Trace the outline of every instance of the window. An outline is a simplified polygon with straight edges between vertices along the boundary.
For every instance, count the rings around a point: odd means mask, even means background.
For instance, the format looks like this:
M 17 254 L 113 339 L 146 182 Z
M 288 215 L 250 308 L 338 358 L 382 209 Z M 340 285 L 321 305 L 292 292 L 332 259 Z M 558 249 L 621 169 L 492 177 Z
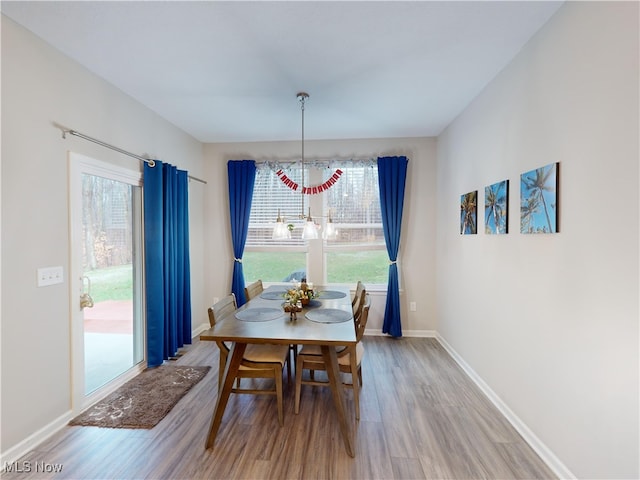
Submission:
M 315 283 L 337 283 L 352 284 L 360 279 L 369 285 L 386 284 L 388 275 L 388 261 L 382 225 L 379 199 L 377 169 L 374 162 L 354 162 L 315 164 L 305 169 L 305 186 L 322 185 L 335 174 L 339 172 L 339 179 L 330 188 L 316 195 L 304 195 L 286 185 L 277 173 L 281 168 L 287 177 L 300 185 L 302 176 L 299 164 L 291 164 L 287 167 L 269 164 L 259 164 L 254 190 L 248 235 L 243 258 L 243 267 L 247 283 L 261 278 L 264 282 L 277 282 L 288 281 L 306 276 Z M 302 237 L 304 218 L 310 207 L 313 220 L 322 228 L 319 240 L 304 241 Z M 272 234 L 278 212 L 290 229 L 291 239 L 273 239 Z M 326 238 L 328 223 L 333 225 L 335 233 Z

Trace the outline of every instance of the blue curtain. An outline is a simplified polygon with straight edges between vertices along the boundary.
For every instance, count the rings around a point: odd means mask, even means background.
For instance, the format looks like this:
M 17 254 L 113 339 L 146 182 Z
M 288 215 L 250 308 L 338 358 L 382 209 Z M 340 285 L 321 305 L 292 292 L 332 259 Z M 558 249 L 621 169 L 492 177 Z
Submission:
M 387 297 L 382 332 L 395 337 L 402 337 L 398 271 L 396 263 L 400 241 L 403 207 L 408 159 L 402 155 L 397 157 L 379 157 L 377 161 L 378 165 L 378 171 L 379 189 L 384 236 L 390 261 L 388 281 Z
M 175 356 L 179 348 L 191 342 L 191 305 L 190 282 L 188 198 L 188 174 L 171 165 L 155 160 L 155 167 L 150 167 L 146 162 L 144 168 L 144 230 L 146 298 L 147 344 L 147 362 L 150 367 L 161 365 L 165 359 Z
M 242 258 L 248 232 L 249 220 L 256 173 L 255 161 L 249 160 L 232 161 L 228 162 L 229 197 L 231 230 L 234 258 L 234 264 L 232 280 L 232 293 L 235 294 L 238 306 L 242 306 L 246 301 L 244 292 L 245 284 L 242 263 Z

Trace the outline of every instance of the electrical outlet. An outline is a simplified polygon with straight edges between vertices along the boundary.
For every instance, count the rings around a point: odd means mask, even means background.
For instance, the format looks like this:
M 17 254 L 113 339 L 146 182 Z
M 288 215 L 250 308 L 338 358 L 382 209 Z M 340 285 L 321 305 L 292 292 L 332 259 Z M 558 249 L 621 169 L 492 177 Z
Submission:
M 37 283 L 38 287 L 40 287 L 63 283 L 64 280 L 63 275 L 63 266 L 55 266 L 53 267 L 46 267 L 37 269 Z
M 410 302 L 409 307 L 410 311 L 415 312 L 417 309 L 416 302 Z

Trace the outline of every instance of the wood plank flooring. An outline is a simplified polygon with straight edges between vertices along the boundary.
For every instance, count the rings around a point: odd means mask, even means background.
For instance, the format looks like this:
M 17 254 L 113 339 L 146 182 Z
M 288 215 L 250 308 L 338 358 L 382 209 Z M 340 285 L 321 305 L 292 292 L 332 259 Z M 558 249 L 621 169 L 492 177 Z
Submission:
M 554 475 L 469 379 L 434 338 L 410 338 L 364 337 L 366 351 L 363 363 L 363 388 L 361 392 L 361 421 L 355 422 L 352 391 L 346 390 L 348 412 L 351 416 L 356 448 L 356 458 L 349 457 L 344 448 L 329 388 L 303 386 L 299 416 L 293 413 L 294 385 L 285 383 L 285 426 L 279 427 L 275 397 L 232 394 L 213 450 L 205 450 L 204 446 L 217 392 L 218 351 L 214 342 L 195 342 L 175 363 L 187 365 L 211 365 L 212 369 L 153 430 L 104 429 L 93 427 L 66 427 L 17 462 L 22 472 L 3 473 L 1 478 L 26 480 L 34 478 L 79 479 L 340 479 L 552 479 Z M 61 472 L 41 471 L 54 469 L 56 465 L 63 467 Z

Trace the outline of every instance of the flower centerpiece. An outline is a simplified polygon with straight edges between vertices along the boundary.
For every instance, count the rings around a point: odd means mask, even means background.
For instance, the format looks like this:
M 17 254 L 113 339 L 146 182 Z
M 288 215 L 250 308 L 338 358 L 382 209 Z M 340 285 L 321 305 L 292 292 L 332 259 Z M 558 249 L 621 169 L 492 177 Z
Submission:
M 300 293 L 300 289 L 295 288 L 287 290 L 284 294 L 285 302 L 283 306 L 285 312 L 290 313 L 290 320 L 297 320 L 297 312 L 302 311 L 302 305 Z
M 296 284 L 285 292 L 284 297 L 287 305 L 301 305 L 299 306 L 307 305 L 316 295 L 313 289 L 313 283 L 307 283 L 305 278 L 301 282 Z

